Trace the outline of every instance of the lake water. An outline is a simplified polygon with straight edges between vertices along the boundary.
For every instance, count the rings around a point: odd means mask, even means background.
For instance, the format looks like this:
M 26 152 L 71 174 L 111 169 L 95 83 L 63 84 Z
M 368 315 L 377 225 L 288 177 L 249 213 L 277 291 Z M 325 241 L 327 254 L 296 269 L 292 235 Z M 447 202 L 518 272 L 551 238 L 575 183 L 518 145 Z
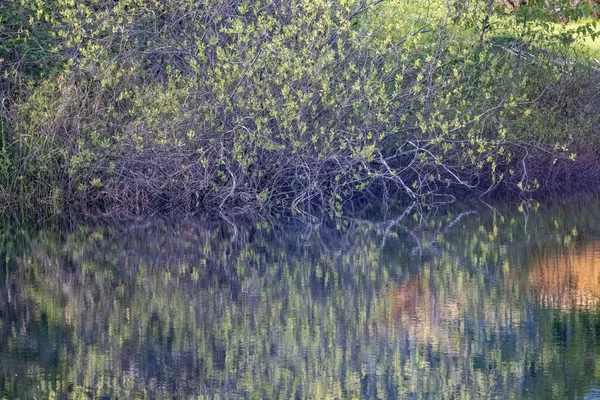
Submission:
M 511 203 L 500 209 L 461 206 L 419 214 L 415 211 L 383 223 L 352 219 L 318 225 L 256 223 L 239 225 L 186 223 L 170 226 L 159 222 L 126 228 L 83 225 L 68 229 L 44 228 L 32 231 L 5 227 L 0 231 L 0 399 L 269 398 L 585 398 L 600 398 L 600 201 L 573 201 L 561 206 L 520 207 Z

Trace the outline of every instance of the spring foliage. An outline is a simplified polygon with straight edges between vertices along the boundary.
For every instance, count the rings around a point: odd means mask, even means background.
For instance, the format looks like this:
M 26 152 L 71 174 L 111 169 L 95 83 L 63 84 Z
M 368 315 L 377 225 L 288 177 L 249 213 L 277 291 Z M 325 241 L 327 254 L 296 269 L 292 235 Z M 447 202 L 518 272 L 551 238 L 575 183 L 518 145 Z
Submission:
M 533 45 L 549 37 L 535 34 L 541 25 L 523 24 L 504 10 L 461 2 L 436 2 L 425 7 L 410 1 L 242 0 L 160 0 L 88 1 L 54 0 L 24 4 L 17 1 L 0 9 L 4 29 L 11 14 L 30 15 L 21 22 L 22 37 L 0 49 L 7 62 L 3 68 L 10 105 L 3 114 L 1 169 L 4 181 L 1 197 L 62 210 L 67 206 L 84 212 L 117 215 L 146 214 L 163 210 L 293 213 L 300 216 L 340 215 L 346 207 L 375 199 L 432 202 L 451 200 L 462 189 L 486 194 L 499 185 L 525 192 L 537 189 L 548 169 L 573 157 L 565 146 L 572 140 L 568 119 L 547 123 L 548 105 L 541 102 L 546 93 L 556 93 L 562 78 L 576 69 L 556 48 L 542 50 Z M 24 54 L 46 64 L 39 71 L 25 71 Z M 37 43 L 37 53 L 18 52 L 32 43 Z M 515 38 L 523 37 L 524 25 L 530 42 Z

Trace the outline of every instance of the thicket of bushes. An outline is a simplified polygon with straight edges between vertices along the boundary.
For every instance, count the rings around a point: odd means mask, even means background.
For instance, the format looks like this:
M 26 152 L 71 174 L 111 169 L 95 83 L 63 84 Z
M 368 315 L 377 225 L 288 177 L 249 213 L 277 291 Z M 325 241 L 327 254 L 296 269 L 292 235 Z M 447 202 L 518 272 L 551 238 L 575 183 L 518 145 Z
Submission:
M 68 209 L 86 213 L 119 216 L 143 215 L 161 211 L 292 213 L 303 216 L 340 215 L 345 209 L 376 200 L 435 202 L 452 200 L 458 193 L 486 194 L 498 189 L 520 192 L 564 186 L 577 169 L 573 148 L 597 146 L 596 80 L 594 70 L 573 52 L 572 37 L 583 32 L 562 31 L 531 13 L 539 8 L 512 10 L 461 1 L 422 5 L 408 0 L 367 1 L 351 0 L 124 0 L 54 0 L 31 2 L 18 0 L 0 5 L 1 111 L 0 210 L 7 212 L 58 212 Z

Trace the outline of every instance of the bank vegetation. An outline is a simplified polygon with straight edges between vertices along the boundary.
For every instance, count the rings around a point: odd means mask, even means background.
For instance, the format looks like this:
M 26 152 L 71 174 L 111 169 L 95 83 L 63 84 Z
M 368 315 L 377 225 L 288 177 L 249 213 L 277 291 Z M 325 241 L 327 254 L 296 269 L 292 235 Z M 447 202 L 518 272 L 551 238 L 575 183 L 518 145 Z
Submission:
M 588 186 L 599 178 L 598 105 L 596 60 L 577 45 L 579 37 L 596 38 L 595 21 L 587 20 L 571 28 L 560 21 L 590 17 L 594 12 L 593 5 L 581 4 L 577 9 L 562 1 L 550 9 L 543 1 L 511 9 L 495 2 L 435 0 L 425 3 L 406 0 L 123 0 L 61 0 L 31 1 L 15 0 L 0 4 L 0 212 L 20 215 L 74 213 L 120 217 L 143 216 L 161 212 L 292 215 L 307 218 L 341 215 L 347 210 L 375 203 L 413 202 L 433 204 L 465 197 L 571 190 Z

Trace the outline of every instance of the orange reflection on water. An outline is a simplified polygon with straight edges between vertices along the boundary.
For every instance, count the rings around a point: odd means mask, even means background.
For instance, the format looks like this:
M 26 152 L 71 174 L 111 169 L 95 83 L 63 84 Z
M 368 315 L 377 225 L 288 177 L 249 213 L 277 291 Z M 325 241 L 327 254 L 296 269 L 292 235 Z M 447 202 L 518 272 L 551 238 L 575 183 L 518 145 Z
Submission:
M 575 308 L 594 308 L 600 305 L 600 240 L 593 243 L 573 248 L 545 248 L 541 251 L 534 251 L 530 262 L 529 282 L 533 287 L 540 302 L 549 307 L 567 310 Z
M 383 291 L 377 296 L 376 302 L 381 312 L 380 316 L 371 325 L 371 329 L 374 333 L 383 334 L 390 336 L 405 335 L 422 343 L 427 343 L 436 346 L 441 346 L 447 349 L 454 348 L 459 340 L 454 331 L 457 324 L 461 306 L 454 296 L 439 296 L 431 285 L 429 274 L 425 272 L 422 276 L 416 276 L 403 283 L 394 285 Z

